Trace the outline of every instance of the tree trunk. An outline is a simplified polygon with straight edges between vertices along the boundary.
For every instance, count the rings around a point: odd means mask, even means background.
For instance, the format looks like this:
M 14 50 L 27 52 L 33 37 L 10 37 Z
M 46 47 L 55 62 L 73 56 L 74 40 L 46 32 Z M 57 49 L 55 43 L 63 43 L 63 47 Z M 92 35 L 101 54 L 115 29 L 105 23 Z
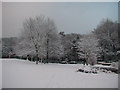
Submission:
M 49 47 L 49 39 L 47 39 L 47 45 L 46 56 L 46 60 L 48 64 L 49 55 L 49 51 L 48 53 Z
M 36 51 L 36 58 L 35 56 L 36 60 L 36 63 L 37 65 L 39 60 L 38 55 L 38 50 L 37 45 L 35 45 Z
M 118 24 L 118 35 L 119 45 L 120 43 L 120 24 Z

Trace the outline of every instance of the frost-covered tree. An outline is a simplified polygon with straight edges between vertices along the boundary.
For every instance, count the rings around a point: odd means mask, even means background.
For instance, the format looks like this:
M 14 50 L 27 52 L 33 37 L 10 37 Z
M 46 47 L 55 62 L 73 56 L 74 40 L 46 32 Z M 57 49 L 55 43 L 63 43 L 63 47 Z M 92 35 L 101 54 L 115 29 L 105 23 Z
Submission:
M 79 56 L 80 58 L 85 59 L 87 64 L 94 65 L 95 64 L 97 60 L 97 56 L 99 51 L 98 43 L 98 39 L 96 38 L 94 34 L 90 34 L 88 35 L 84 35 L 83 38 L 80 39 L 80 42 L 78 42 L 79 46 L 79 52 L 80 50 Z
M 102 60 L 108 62 L 111 60 L 112 61 L 116 61 L 117 59 L 117 58 L 116 54 L 120 47 L 119 40 L 119 34 L 118 25 L 120 25 L 116 22 L 111 21 L 113 20 L 105 19 L 107 20 L 103 20 L 97 27 L 94 31 L 95 35 L 96 33 L 97 38 L 99 38 L 99 46 L 101 46 L 102 50 L 103 54 L 102 52 L 102 58 L 103 56 Z
M 52 57 L 58 57 L 58 59 L 60 55 L 61 57 L 62 51 L 61 38 L 58 33 L 57 29 L 54 22 L 52 20 L 48 19 L 47 18 L 46 28 L 46 30 L 45 28 L 43 35 L 44 33 L 44 41 L 43 45 L 45 46 L 43 46 L 45 53 L 46 60 L 47 60 Z
M 14 48 L 14 50 L 17 56 L 27 56 L 28 54 L 31 55 L 35 55 L 36 54 L 34 48 L 35 47 L 31 44 L 30 43 L 30 42 L 25 40 L 22 38 L 20 38 L 17 42 L 17 44 Z
M 37 16 L 39 17 L 31 18 L 27 19 L 23 24 L 23 31 L 21 35 L 21 39 L 19 40 L 21 40 L 18 46 L 17 47 L 19 51 L 25 50 L 23 51 L 26 51 L 22 54 L 29 54 L 30 52 L 34 52 L 36 56 L 37 56 L 42 60 L 43 58 L 47 60 L 50 59 L 48 58 L 53 56 L 51 55 L 56 55 L 56 57 L 59 53 L 60 55 L 60 50 L 61 46 L 59 41 L 60 39 L 58 35 L 57 29 L 55 24 L 54 21 L 47 17 L 43 16 Z M 21 50 L 20 48 L 21 46 Z
M 17 38 L 15 37 L 12 37 L 8 38 L 2 38 L 2 55 L 3 59 L 5 57 L 9 58 L 8 57 L 10 58 L 15 52 L 14 51 L 14 47 L 16 44 Z

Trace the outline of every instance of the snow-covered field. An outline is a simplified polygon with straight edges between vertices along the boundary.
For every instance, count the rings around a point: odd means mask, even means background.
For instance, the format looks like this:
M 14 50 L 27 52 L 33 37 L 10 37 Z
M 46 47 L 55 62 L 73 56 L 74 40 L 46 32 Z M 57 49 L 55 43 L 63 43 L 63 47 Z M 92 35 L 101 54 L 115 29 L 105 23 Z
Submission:
M 111 73 L 105 74 L 107 73 L 89 74 L 80 72 L 76 72 L 77 70 L 81 65 L 79 64 L 39 64 L 37 65 L 33 62 L 14 59 L 15 60 L 10 59 L 12 60 L 3 60 L 2 63 L 2 83 L 2 88 L 118 88 L 118 75 L 113 73 Z
M 2 89 L 2 60 L 0 60 L 0 90 Z

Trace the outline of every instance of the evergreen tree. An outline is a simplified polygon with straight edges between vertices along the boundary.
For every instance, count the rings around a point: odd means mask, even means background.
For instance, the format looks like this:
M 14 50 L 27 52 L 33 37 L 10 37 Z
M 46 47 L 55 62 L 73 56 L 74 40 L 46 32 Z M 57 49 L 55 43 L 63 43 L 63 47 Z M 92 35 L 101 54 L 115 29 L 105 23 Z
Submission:
M 71 50 L 69 54 L 69 60 L 74 61 L 78 61 L 79 57 L 79 52 L 78 54 L 79 51 L 77 45 L 77 41 L 75 39 L 73 42 L 72 40 L 72 45 Z

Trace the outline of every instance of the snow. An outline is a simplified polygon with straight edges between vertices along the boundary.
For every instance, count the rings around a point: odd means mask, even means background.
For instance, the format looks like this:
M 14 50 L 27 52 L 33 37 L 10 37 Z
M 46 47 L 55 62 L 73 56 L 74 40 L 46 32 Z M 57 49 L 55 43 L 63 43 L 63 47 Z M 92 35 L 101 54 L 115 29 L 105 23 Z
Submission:
M 2 60 L 0 60 L 0 90 L 2 89 Z
M 99 67 L 110 68 L 111 66 L 99 65 L 94 65 L 94 67 Z
M 91 74 L 93 73 L 87 74 L 89 73 L 76 72 L 76 70 L 83 66 L 80 64 L 44 64 L 39 64 L 37 65 L 33 62 L 21 60 L 14 59 L 12 60 L 4 60 L 2 61 L 3 77 L 2 76 L 3 81 L 2 84 L 2 88 L 118 88 L 118 75 L 113 73 L 105 73 Z

